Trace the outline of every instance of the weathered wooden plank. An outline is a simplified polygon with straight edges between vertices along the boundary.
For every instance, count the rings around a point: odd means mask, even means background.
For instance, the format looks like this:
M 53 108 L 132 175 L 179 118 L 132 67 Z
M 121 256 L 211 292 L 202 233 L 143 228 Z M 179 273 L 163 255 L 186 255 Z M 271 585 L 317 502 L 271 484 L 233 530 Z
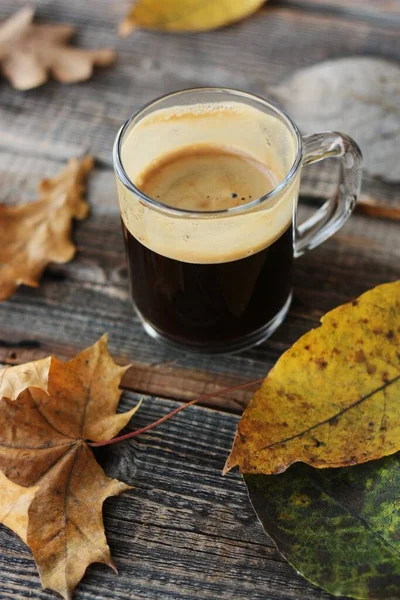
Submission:
M 400 276 L 399 265 L 398 225 L 354 215 L 346 227 L 331 240 L 296 263 L 295 282 L 295 300 L 288 319 L 272 339 L 260 347 L 234 356 L 213 358 L 186 355 L 170 350 L 147 337 L 131 307 L 128 291 L 125 261 L 113 172 L 100 168 L 89 179 L 88 198 L 93 211 L 88 219 L 76 225 L 74 237 L 78 247 L 77 258 L 65 265 L 52 265 L 47 271 L 39 289 L 22 288 L 8 301 L 0 304 L 0 359 L 10 364 L 21 363 L 51 354 L 69 358 L 92 343 L 106 331 L 110 333 L 110 348 L 117 360 L 124 364 L 133 362 L 134 366 L 127 375 L 124 384 L 127 388 L 179 399 L 187 399 L 265 376 L 269 369 L 284 350 L 307 330 L 316 325 L 321 314 L 377 284 Z M 34 197 L 37 184 L 41 177 L 54 175 L 62 165 L 48 159 L 15 155 L 3 152 L 0 156 L 0 196 L 9 202 L 26 201 Z M 251 389 L 226 393 L 220 398 L 208 399 L 207 404 L 240 413 L 251 394 Z
M 242 376 L 229 373 L 210 372 L 203 370 L 181 366 L 173 360 L 157 363 L 148 364 L 130 360 L 129 364 L 124 356 L 113 356 L 119 365 L 130 364 L 131 368 L 123 378 L 122 385 L 124 389 L 139 391 L 145 393 L 158 394 L 162 397 L 167 395 L 184 401 L 203 396 L 199 404 L 238 414 L 242 412 L 256 389 L 261 385 L 259 381 L 238 390 L 228 390 L 219 395 L 220 391 L 226 388 L 247 384 L 252 381 Z M 31 348 L 30 343 L 15 346 L 0 339 L 0 356 L 5 365 L 19 364 L 53 355 L 67 361 L 82 349 L 53 341 L 43 342 L 37 342 L 37 346 Z M 211 396 L 218 392 L 218 396 Z M 265 372 L 259 376 L 263 377 Z
M 185 399 L 263 376 L 283 350 L 309 328 L 316 325 L 321 314 L 341 302 L 345 301 L 377 283 L 398 277 L 398 231 L 396 225 L 354 216 L 344 230 L 328 243 L 297 262 L 295 302 L 288 321 L 274 337 L 260 348 L 233 357 L 213 359 L 184 356 L 150 340 L 144 333 L 130 306 L 123 249 L 113 175 L 109 170 L 96 170 L 90 181 L 88 197 L 93 210 L 90 219 L 76 226 L 75 237 L 79 251 L 75 260 L 66 265 L 51 265 L 39 290 L 24 288 L 7 302 L 0 305 L 1 348 L 0 359 L 10 363 L 23 362 L 52 353 L 68 358 L 106 332 L 110 332 L 110 348 L 122 363 L 133 361 L 135 365 L 126 378 L 125 385 L 132 389 Z M 10 201 L 27 200 L 33 195 L 40 173 L 45 176 L 53 175 L 60 166 L 48 160 L 0 154 L 2 193 Z M 250 393 L 242 389 L 208 403 L 239 412 Z
M 111 570 L 99 565 L 90 567 L 84 581 L 77 587 L 76 600 L 184 600 L 220 598 L 226 600 L 327 600 L 329 596 L 307 583 L 280 557 L 271 541 L 263 532 L 252 510 L 241 477 L 235 473 L 222 478 L 221 470 L 230 447 L 237 420 L 232 416 L 197 407 L 193 406 L 159 428 L 128 442 L 99 450 L 96 454 L 110 476 L 119 478 L 134 486 L 133 490 L 107 501 L 105 507 L 105 523 L 112 554 L 119 571 L 118 578 Z M 12 532 L 0 527 L 0 576 L 1 598 L 48 600 L 55 597 L 51 592 L 41 590 L 38 577 L 30 553 Z M 147 398 L 132 425 L 136 427 L 146 425 L 175 407 L 176 403 Z M 120 408 L 131 407 L 138 398 L 127 393 Z
M 303 269 L 297 275 L 296 301 L 288 319 L 272 339 L 258 348 L 234 356 L 213 358 L 185 355 L 169 350 L 147 337 L 132 312 L 128 301 L 122 302 L 109 297 L 109 287 L 82 281 L 52 279 L 50 273 L 39 290 L 21 290 L 9 301 L 0 305 L 0 322 L 1 326 L 0 359 L 12 363 L 20 363 L 53 353 L 68 358 L 92 342 L 106 331 L 110 333 L 110 346 L 113 353 L 121 363 L 134 362 L 134 367 L 127 376 L 124 385 L 140 391 L 153 390 L 163 395 L 172 395 L 177 398 L 187 399 L 199 394 L 208 393 L 225 386 L 239 384 L 265 375 L 279 355 L 299 336 L 317 323 L 321 313 L 339 303 L 354 296 L 376 283 L 398 277 L 398 264 L 384 265 L 370 261 L 367 254 L 362 262 L 357 255 L 358 249 L 351 246 L 353 238 L 349 237 L 348 245 L 334 252 L 303 262 Z M 239 411 L 249 392 L 237 391 L 210 403 Z M 333 261 L 346 261 L 348 268 L 344 269 Z M 332 261 L 331 267 L 327 266 L 327 259 Z M 363 274 L 370 269 L 367 277 Z
M 80 26 L 77 42 L 87 48 L 101 45 L 116 46 L 119 57 L 117 63 L 107 70 L 99 69 L 91 80 L 77 85 L 65 86 L 54 81 L 27 93 L 18 93 L 7 84 L 2 86 L 0 100 L 0 146 L 25 155 L 64 158 L 90 150 L 110 166 L 112 141 L 121 122 L 146 101 L 173 90 L 200 85 L 218 85 L 242 88 L 263 95 L 268 95 L 268 89 L 280 82 L 298 68 L 308 66 L 322 60 L 357 54 L 367 54 L 395 60 L 400 60 L 398 32 L 390 27 L 382 27 L 337 16 L 327 16 L 301 10 L 268 5 L 258 14 L 237 25 L 222 30 L 199 34 L 169 35 L 140 31 L 125 39 L 118 39 L 116 32 L 120 10 L 118 3 L 102 5 L 102 10 L 96 8 L 96 3 L 55 3 L 42 2 L 38 13 L 41 18 L 55 21 L 70 20 Z M 8 15 L 15 9 L 13 1 L 0 4 L 0 18 Z
M 398 226 L 394 223 L 382 224 L 363 217 L 354 216 L 344 231 L 323 246 L 297 262 L 295 277 L 295 300 L 288 319 L 273 338 L 258 348 L 235 355 L 215 358 L 186 355 L 170 350 L 147 337 L 131 308 L 125 278 L 121 276 L 125 270 L 118 216 L 104 218 L 93 214 L 89 221 L 77 226 L 76 237 L 80 251 L 74 261 L 66 265 L 54 265 L 49 268 L 40 287 L 36 289 L 21 288 L 10 300 L 0 305 L 0 359 L 9 363 L 19 363 L 53 353 L 69 358 L 84 347 L 92 343 L 106 331 L 110 333 L 110 349 L 122 364 L 134 361 L 134 367 L 127 376 L 124 385 L 129 388 L 184 399 L 264 376 L 281 353 L 303 333 L 317 324 L 322 313 L 340 303 L 383 281 L 395 279 L 399 276 Z M 243 390 L 230 393 L 209 403 L 239 412 L 250 393 Z M 107 239 L 112 251 L 102 251 L 101 246 L 107 248 Z
M 334 15 L 347 15 L 355 18 L 384 23 L 391 23 L 393 27 L 398 26 L 400 18 L 400 6 L 397 0 L 361 0 L 351 0 L 351 3 L 347 0 L 272 0 L 272 4 L 283 5 L 288 7 L 299 8 L 316 11 L 318 13 L 326 13 Z
M 73 22 L 78 28 L 77 43 L 85 47 L 116 46 L 119 56 L 117 64 L 108 70 L 98 70 L 90 81 L 69 87 L 52 81 L 39 89 L 19 94 L 2 81 L 0 94 L 0 199 L 12 202 L 31 199 L 39 178 L 55 174 L 64 159 L 91 150 L 98 160 L 98 167 L 88 187 L 92 216 L 75 228 L 78 256 L 68 265 L 51 265 L 39 290 L 22 289 L 6 303 L 0 304 L 0 362 L 20 363 L 53 353 L 67 359 L 109 330 L 111 351 L 120 364 L 135 361 L 123 382 L 126 388 L 183 399 L 263 376 L 276 359 L 297 337 L 316 324 L 323 312 L 376 284 L 399 277 L 398 225 L 355 216 L 333 240 L 296 262 L 295 299 L 288 319 L 272 339 L 258 348 L 229 357 L 194 357 L 169 350 L 146 337 L 130 306 L 110 153 L 114 135 L 121 122 L 144 102 L 174 89 L 199 85 L 223 85 L 242 88 L 264 95 L 292 71 L 324 59 L 354 54 L 370 54 L 396 60 L 400 58 L 395 19 L 398 6 L 389 0 L 336 1 L 298 0 L 269 4 L 257 15 L 237 25 L 217 32 L 175 36 L 140 31 L 123 41 L 116 36 L 118 23 L 129 7 L 129 0 L 67 1 L 40 0 L 37 18 L 54 22 Z M 97 453 L 109 473 L 135 485 L 135 490 L 106 503 L 105 517 L 112 551 L 120 572 L 119 579 L 102 566 L 91 567 L 77 594 L 77 600 L 129 599 L 191 600 L 195 598 L 237 600 L 328 600 L 327 596 L 301 580 L 279 556 L 253 515 L 239 475 L 219 476 L 238 420 L 221 412 L 192 407 L 162 427 L 135 440 Z M 54 595 L 41 589 L 31 555 L 10 531 L 0 528 L 0 598 L 33 598 L 50 600 Z M 177 405 L 168 400 L 146 398 L 143 409 L 135 418 L 134 427 L 144 426 Z M 208 404 L 240 413 L 251 392 L 238 389 Z M 4 0 L 0 5 L 0 19 L 26 4 L 25 0 Z M 376 184 L 377 195 L 387 192 L 394 200 L 399 191 Z M 122 406 L 131 406 L 136 397 L 128 392 Z
M 134 0 L 98 0 L 94 2 L 87 2 L 83 5 L 79 0 L 71 0 L 67 3 L 54 3 L 47 0 L 40 0 L 36 5 L 37 18 L 42 20 L 49 19 L 75 23 L 79 25 L 93 24 L 102 26 L 107 25 L 116 32 L 118 24 L 127 13 Z M 273 8 L 287 8 L 311 10 L 323 14 L 328 12 L 337 16 L 350 15 L 355 18 L 364 20 L 369 19 L 374 20 L 378 19 L 385 24 L 395 24 L 394 18 L 400 16 L 399 4 L 397 0 L 354 0 L 350 3 L 346 0 L 269 0 L 261 10 L 269 10 Z M 7 14 L 26 5 L 23 0 L 3 0 L 2 4 L 4 13 Z
M 54 162 L 90 149 L 108 166 L 113 136 L 122 119 L 145 100 L 171 89 L 199 84 L 237 85 L 261 93 L 294 68 L 324 58 L 358 51 L 397 56 L 400 51 L 390 30 L 297 11 L 273 7 L 233 28 L 199 35 L 168 36 L 141 32 L 126 40 L 117 40 L 115 34 L 117 23 L 125 8 L 122 3 L 94 2 L 81 3 L 76 1 L 66 3 L 40 2 L 39 18 L 57 21 L 72 21 L 81 26 L 77 41 L 87 46 L 119 44 L 120 56 L 118 63 L 107 72 L 98 72 L 90 82 L 66 87 L 54 82 L 22 95 L 4 85 L 1 91 L 0 114 L 0 174 L 1 198 L 13 202 L 30 198 L 40 177 L 53 175 L 60 166 Z M 195 358 L 170 351 L 148 339 L 131 310 L 126 285 L 126 275 L 113 176 L 108 169 L 98 169 L 89 184 L 89 200 L 93 208 L 92 217 L 75 229 L 79 252 L 76 260 L 65 266 L 51 266 L 39 290 L 24 289 L 8 302 L 0 306 L 0 324 L 3 343 L 1 358 L 10 362 L 21 362 L 53 351 L 67 358 L 91 343 L 105 331 L 109 331 L 112 352 L 123 362 L 136 362 L 125 383 L 133 389 L 185 399 L 226 386 L 263 376 L 283 350 L 307 329 L 317 324 L 322 313 L 377 283 L 398 277 L 397 229 L 392 225 L 356 218 L 335 239 L 297 263 L 295 300 L 289 319 L 273 339 L 260 348 L 233 357 Z M 249 394 L 239 390 L 213 403 L 231 410 L 239 410 Z M 0 5 L 0 14 L 9 14 L 21 3 L 5 2 Z M 26 339 L 37 347 L 26 348 Z M 314 53 L 306 51 L 310 42 Z

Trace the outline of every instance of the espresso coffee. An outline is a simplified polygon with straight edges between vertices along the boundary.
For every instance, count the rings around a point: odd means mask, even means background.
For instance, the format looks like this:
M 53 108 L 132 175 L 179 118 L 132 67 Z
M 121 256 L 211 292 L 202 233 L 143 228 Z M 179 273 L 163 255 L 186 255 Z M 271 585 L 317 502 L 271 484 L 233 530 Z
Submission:
M 255 109 L 230 103 L 229 105 L 198 106 L 157 111 L 144 119 L 141 127 L 128 137 L 122 151 L 125 168 L 139 190 L 155 202 L 154 210 L 130 195 L 121 187 L 119 195 L 133 301 L 141 317 L 151 328 L 165 339 L 199 349 L 215 350 L 235 345 L 236 341 L 246 339 L 268 326 L 289 302 L 293 252 L 292 210 L 294 189 L 278 200 L 271 199 L 267 209 L 256 207 L 235 216 L 236 211 L 271 192 L 282 180 L 287 168 L 283 155 L 276 154 L 271 143 L 265 145 L 265 136 L 281 135 L 277 124 Z M 169 215 L 163 214 L 162 207 L 173 209 Z M 140 156 L 135 149 L 139 147 L 143 150 Z M 262 137 L 263 144 L 255 142 Z
M 319 244 L 335 232 L 350 215 L 359 192 L 361 156 L 357 145 L 347 136 L 332 132 L 307 136 L 302 140 L 296 125 L 281 111 L 268 102 L 245 92 L 219 88 L 201 88 L 169 94 L 145 106 L 122 126 L 114 144 L 113 157 L 117 178 L 118 196 L 127 252 L 133 303 L 147 333 L 183 349 L 207 352 L 226 352 L 240 350 L 262 342 L 274 332 L 286 316 L 291 300 L 291 275 L 293 259 Z M 330 156 L 341 159 L 340 192 L 325 206 L 295 229 L 301 172 L 303 164 L 310 164 Z

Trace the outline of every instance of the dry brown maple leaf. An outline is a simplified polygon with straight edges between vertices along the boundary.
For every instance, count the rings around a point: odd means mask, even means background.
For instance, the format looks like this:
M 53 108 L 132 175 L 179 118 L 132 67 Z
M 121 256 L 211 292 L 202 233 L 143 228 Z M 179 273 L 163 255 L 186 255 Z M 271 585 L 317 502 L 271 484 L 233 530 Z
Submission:
M 89 208 L 83 197 L 85 178 L 93 166 L 93 157 L 87 156 L 80 161 L 72 158 L 65 169 L 52 179 L 42 180 L 39 189 L 40 197 L 37 201 L 13 206 L 0 203 L 0 235 L 2 247 L 0 257 L 0 301 L 6 299 L 14 293 L 18 285 L 23 284 L 36 287 L 47 264 L 52 261 L 60 263 L 69 261 L 75 253 L 75 247 L 70 238 L 73 218 L 81 220 L 87 216 Z
M 67 43 L 75 32 L 75 28 L 68 24 L 37 25 L 32 23 L 34 13 L 33 9 L 27 7 L 16 13 L 0 25 L 0 65 L 2 73 L 16 89 L 25 90 L 40 86 L 47 81 L 49 72 L 57 79 L 64 83 L 72 83 L 86 80 L 91 76 L 94 65 L 107 66 L 115 60 L 115 52 L 110 49 L 89 50 L 68 47 Z
M 125 413 L 115 414 L 120 395 L 119 383 L 128 367 L 118 367 L 108 353 L 106 336 L 65 364 L 52 357 L 48 379 L 44 378 L 39 388 L 37 378 L 33 378 L 35 387 L 30 387 L 28 377 L 18 389 L 12 384 L 16 367 L 7 368 L 2 378 L 9 381 L 10 399 L 3 398 L 0 402 L 0 493 L 0 521 L 15 531 L 31 548 L 44 586 L 57 591 L 66 599 L 71 598 L 73 589 L 83 576 L 88 565 L 94 562 L 101 562 L 114 568 L 105 536 L 102 515 L 102 506 L 105 499 L 129 488 L 126 484 L 106 476 L 93 454 L 86 441 L 100 441 L 114 437 L 128 422 L 140 405 Z

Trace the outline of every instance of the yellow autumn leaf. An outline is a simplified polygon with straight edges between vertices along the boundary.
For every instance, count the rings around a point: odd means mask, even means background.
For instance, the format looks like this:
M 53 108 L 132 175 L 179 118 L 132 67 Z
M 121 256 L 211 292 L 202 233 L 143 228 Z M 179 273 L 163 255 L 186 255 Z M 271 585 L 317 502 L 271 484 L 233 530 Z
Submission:
M 339 307 L 328 313 L 321 319 L 322 325 L 303 336 L 279 359 L 246 409 L 239 424 L 232 450 L 225 467 L 225 472 L 238 465 L 242 473 L 259 473 L 270 474 L 284 472 L 293 462 L 302 461 L 318 468 L 347 466 L 380 458 L 400 450 L 400 281 L 381 285 L 367 292 L 354 301 Z
M 255 12 L 264 4 L 266 0 L 139 0 L 132 7 L 120 26 L 120 35 L 127 35 L 133 30 L 139 28 L 175 32 L 192 32 L 209 30 L 219 28 L 240 20 Z

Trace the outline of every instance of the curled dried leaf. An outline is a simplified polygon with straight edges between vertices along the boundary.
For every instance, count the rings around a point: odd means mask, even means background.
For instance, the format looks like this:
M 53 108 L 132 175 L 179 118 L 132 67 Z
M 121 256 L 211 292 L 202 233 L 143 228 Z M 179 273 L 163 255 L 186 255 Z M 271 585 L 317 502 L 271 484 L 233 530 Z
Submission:
M 6 367 L 0 371 L 0 399 L 7 398 L 14 401 L 23 391 L 29 387 L 37 387 L 47 392 L 48 379 L 51 362 L 51 357 L 48 358 L 11 367 Z
M 34 498 L 39 486 L 33 486 L 26 488 L 12 482 L 0 471 L 0 522 L 14 531 L 27 544 L 28 520 L 28 514 L 29 508 Z

